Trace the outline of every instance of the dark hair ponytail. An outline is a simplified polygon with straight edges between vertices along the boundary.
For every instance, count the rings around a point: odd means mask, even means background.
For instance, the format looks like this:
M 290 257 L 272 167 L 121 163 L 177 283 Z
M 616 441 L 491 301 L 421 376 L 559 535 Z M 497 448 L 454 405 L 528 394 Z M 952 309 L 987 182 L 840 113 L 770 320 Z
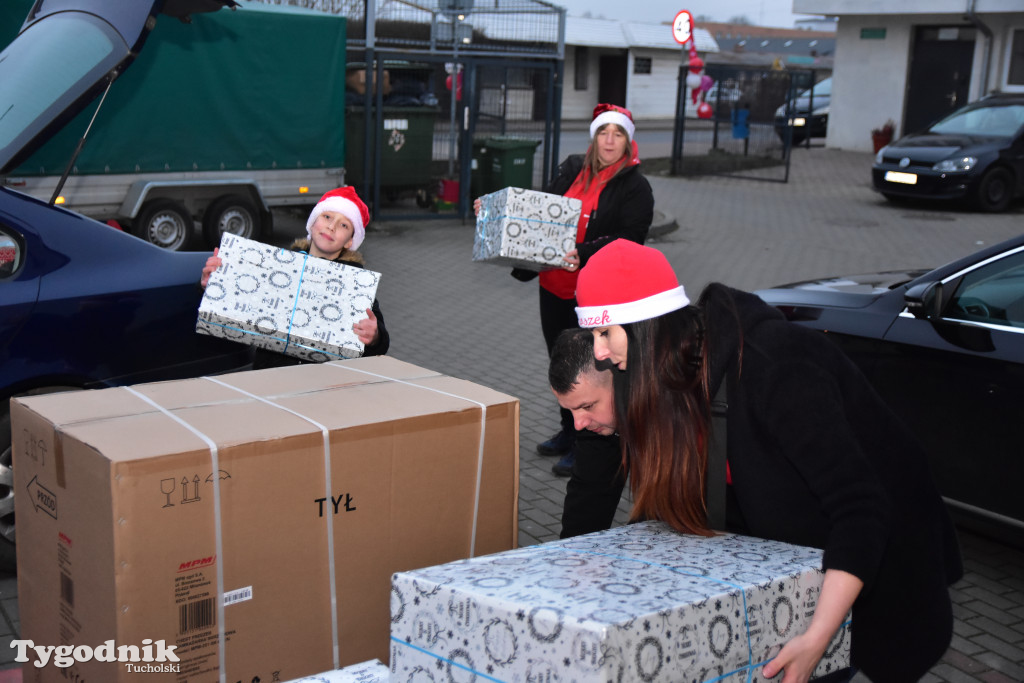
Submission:
M 627 468 L 634 499 L 633 518 L 662 520 L 681 532 L 708 535 L 713 533 L 707 525 L 705 500 L 706 452 L 709 429 L 709 407 L 706 345 L 703 340 L 705 327 L 700 308 L 689 306 L 649 320 L 623 325 L 628 341 L 626 371 L 616 378 L 616 407 L 624 451 L 624 464 Z

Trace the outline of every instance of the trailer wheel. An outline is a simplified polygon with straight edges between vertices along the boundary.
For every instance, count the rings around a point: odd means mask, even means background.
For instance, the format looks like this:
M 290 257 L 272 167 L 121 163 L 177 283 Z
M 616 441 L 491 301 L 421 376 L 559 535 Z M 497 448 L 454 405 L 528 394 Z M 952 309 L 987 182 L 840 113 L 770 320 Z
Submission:
M 249 199 L 240 195 L 230 195 L 219 198 L 210 205 L 203 216 L 202 225 L 204 239 L 209 248 L 217 247 L 220 243 L 221 235 L 226 232 L 250 239 L 259 239 L 262 229 L 260 213 Z
M 138 236 L 155 245 L 171 251 L 179 251 L 184 249 L 192 235 L 194 222 L 190 214 L 183 204 L 175 200 L 159 199 L 146 203 L 134 223 L 134 231 Z

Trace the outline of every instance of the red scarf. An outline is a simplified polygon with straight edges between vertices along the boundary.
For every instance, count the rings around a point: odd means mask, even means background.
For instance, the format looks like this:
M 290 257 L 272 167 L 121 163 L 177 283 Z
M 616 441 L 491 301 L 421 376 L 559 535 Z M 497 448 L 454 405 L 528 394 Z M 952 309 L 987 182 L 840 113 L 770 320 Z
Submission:
M 582 207 L 577 229 L 576 240 L 577 246 L 584 241 L 587 226 L 591 215 L 597 206 L 600 194 L 609 181 L 624 167 L 637 165 L 640 163 L 637 146 L 634 140 L 632 144 L 632 154 L 617 163 L 600 170 L 587 187 L 587 179 L 592 175 L 589 166 L 585 166 L 579 173 L 570 187 L 563 195 L 568 198 L 576 198 L 582 200 Z M 539 281 L 541 287 L 562 299 L 574 299 L 579 270 L 569 271 L 561 267 L 540 272 Z

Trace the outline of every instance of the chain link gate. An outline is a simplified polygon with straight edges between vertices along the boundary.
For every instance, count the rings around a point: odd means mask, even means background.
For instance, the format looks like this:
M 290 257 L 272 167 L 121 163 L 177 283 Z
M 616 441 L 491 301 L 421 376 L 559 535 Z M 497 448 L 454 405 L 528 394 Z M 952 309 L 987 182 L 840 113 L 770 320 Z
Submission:
M 697 97 L 704 100 L 710 109 L 708 118 L 687 119 L 681 113 L 688 98 L 692 100 L 692 91 L 688 91 L 686 84 L 687 67 L 680 66 L 676 125 L 671 158 L 673 174 L 712 174 L 756 180 L 788 182 L 792 136 L 792 123 L 785 111 L 791 110 L 800 84 L 813 79 L 813 73 L 784 70 L 716 65 L 707 65 L 704 72 L 714 80 L 711 90 Z

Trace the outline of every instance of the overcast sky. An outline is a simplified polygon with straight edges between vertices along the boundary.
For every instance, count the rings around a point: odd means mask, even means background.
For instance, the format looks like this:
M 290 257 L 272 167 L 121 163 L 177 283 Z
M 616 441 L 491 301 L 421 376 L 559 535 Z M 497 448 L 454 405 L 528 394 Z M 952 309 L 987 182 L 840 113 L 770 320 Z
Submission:
M 549 0 L 554 4 L 566 8 L 570 16 L 582 16 L 589 11 L 591 16 L 624 21 L 628 20 L 657 23 L 671 22 L 677 12 L 683 9 L 689 10 L 696 19 L 700 15 L 706 15 L 712 20 L 724 22 L 736 16 L 745 16 L 755 25 L 778 27 L 793 27 L 796 19 L 808 16 L 792 14 L 792 0 Z

